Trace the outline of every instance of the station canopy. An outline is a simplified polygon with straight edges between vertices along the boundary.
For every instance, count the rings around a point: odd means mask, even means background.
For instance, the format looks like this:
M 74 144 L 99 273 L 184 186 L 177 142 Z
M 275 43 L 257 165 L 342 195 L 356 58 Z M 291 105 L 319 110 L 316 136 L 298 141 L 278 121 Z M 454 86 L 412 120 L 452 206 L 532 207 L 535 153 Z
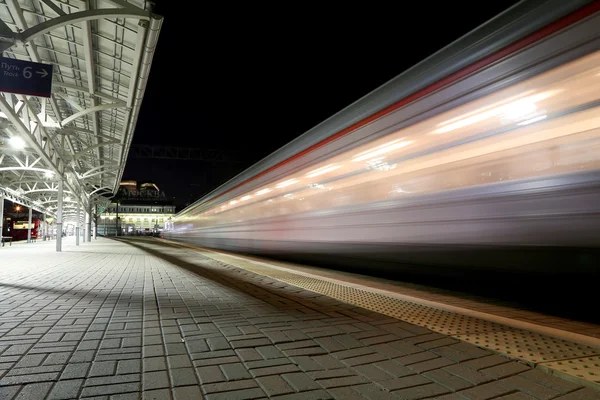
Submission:
M 163 18 L 152 13 L 152 3 L 144 0 L 0 0 L 0 46 L 2 57 L 0 68 L 0 121 L 0 195 L 52 216 L 57 213 L 58 181 L 63 179 L 63 217 L 66 222 L 75 218 L 78 202 L 85 209 L 92 204 L 103 203 L 118 190 L 144 94 Z M 50 65 L 52 82 L 50 97 L 11 92 L 7 88 L 14 59 Z M 21 69 L 22 75 L 39 80 L 46 77 L 44 70 Z

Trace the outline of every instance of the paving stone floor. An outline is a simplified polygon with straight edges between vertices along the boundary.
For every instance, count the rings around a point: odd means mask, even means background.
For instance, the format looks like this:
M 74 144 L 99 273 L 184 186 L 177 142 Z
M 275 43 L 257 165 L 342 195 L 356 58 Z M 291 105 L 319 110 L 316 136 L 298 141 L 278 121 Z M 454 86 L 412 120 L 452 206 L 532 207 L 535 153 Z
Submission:
M 511 400 L 544 399 L 576 400 L 600 399 L 600 393 L 431 331 L 222 263 L 155 239 L 99 240 L 76 247 L 69 238 L 62 253 L 55 253 L 53 241 L 0 248 L 0 399 L 232 399 L 442 399 L 494 399 Z

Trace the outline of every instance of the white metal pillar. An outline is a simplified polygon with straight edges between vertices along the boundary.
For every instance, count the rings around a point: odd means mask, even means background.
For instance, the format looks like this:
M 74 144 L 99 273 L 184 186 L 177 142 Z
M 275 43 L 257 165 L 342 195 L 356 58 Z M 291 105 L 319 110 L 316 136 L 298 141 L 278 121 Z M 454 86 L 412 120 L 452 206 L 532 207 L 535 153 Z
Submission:
M 4 216 L 3 218 L 4 206 L 4 197 L 1 193 L 0 195 L 0 236 L 2 236 L 3 228 L 3 222 Z
M 57 229 L 56 246 L 56 251 L 61 253 L 62 249 L 62 236 L 63 214 L 63 177 L 60 178 L 58 185 L 57 219 L 56 220 Z
M 28 220 L 27 240 L 27 243 L 31 243 L 31 234 L 32 216 L 32 207 L 29 207 Z
M 86 215 L 86 241 L 89 242 L 91 241 L 91 227 L 92 207 L 92 203 L 91 198 L 88 203 L 88 209 Z
M 46 215 L 43 211 L 42 214 L 42 220 L 40 225 L 41 227 L 42 236 L 42 240 L 44 241 L 46 240 L 47 230 Z
M 81 206 L 79 201 L 77 202 L 76 221 L 76 246 L 79 246 L 80 238 L 80 214 Z

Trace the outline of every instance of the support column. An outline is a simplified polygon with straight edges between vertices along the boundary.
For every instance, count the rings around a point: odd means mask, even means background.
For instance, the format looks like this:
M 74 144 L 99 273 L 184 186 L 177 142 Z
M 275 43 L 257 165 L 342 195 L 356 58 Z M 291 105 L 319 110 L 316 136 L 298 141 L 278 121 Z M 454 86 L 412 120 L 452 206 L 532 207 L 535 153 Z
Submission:
M 76 246 L 79 246 L 80 238 L 80 214 L 81 206 L 79 201 L 77 202 L 76 221 Z
M 28 220 L 27 240 L 27 243 L 31 243 L 31 233 L 32 215 L 32 207 L 29 207 Z
M 61 175 L 58 185 L 58 191 L 57 214 L 56 224 L 57 226 L 56 249 L 57 253 L 62 251 L 62 236 L 63 214 L 63 178 Z
M 88 209 L 86 215 L 86 241 L 89 242 L 91 241 L 91 231 L 92 203 L 91 199 L 90 198 L 88 205 Z
M 4 216 L 3 218 L 4 206 L 4 197 L 1 193 L 0 195 L 0 236 L 2 236 L 3 230 L 3 224 Z
M 119 201 L 117 201 L 116 204 L 116 211 L 115 230 L 115 236 L 120 236 L 119 233 L 119 225 L 120 227 L 119 220 Z

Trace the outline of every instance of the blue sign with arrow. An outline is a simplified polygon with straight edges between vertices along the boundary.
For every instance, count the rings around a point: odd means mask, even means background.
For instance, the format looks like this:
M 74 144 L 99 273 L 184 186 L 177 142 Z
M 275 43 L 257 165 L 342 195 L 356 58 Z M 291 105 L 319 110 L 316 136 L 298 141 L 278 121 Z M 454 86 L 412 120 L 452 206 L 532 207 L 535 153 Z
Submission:
M 7 58 L 0 58 L 0 92 L 5 92 L 49 98 L 51 95 L 53 69 L 52 65 Z

